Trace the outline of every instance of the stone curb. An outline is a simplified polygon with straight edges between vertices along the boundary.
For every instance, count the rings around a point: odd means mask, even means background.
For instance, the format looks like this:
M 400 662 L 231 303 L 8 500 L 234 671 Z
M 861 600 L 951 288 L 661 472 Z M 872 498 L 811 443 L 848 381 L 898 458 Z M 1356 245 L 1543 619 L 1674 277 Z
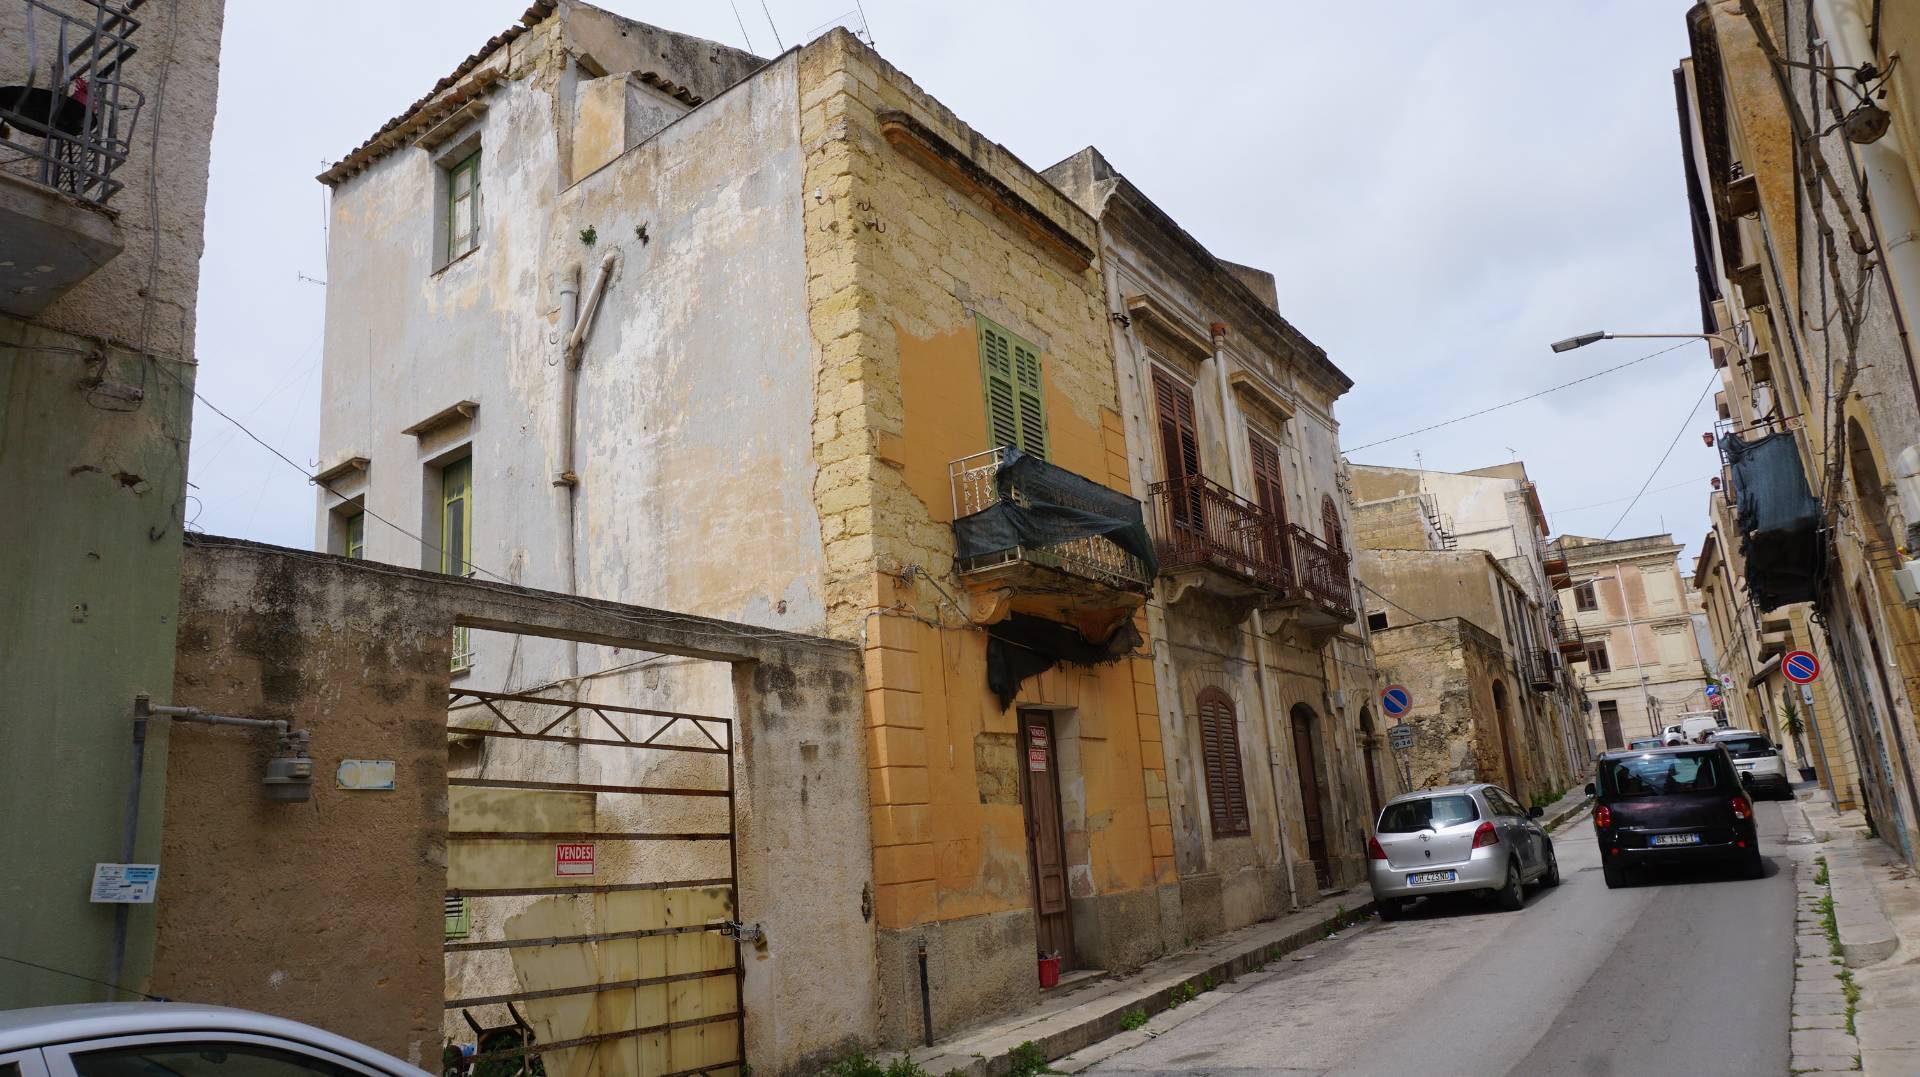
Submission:
M 1795 802 L 1808 829 L 1815 835 L 1829 870 L 1829 890 L 1833 898 L 1843 960 L 1850 968 L 1861 968 L 1885 960 L 1899 950 L 1899 938 L 1890 919 L 1882 908 L 1872 879 L 1862 861 L 1860 852 L 1851 842 L 1834 839 L 1814 826 L 1804 803 Z
M 1592 797 L 1585 797 L 1575 804 L 1546 820 L 1543 824 L 1543 829 L 1552 832 L 1561 825 L 1587 811 L 1591 803 Z
M 1153 976 L 1150 965 L 1144 968 L 1132 990 L 1117 991 L 1099 1000 L 1099 1008 L 1090 1014 L 1079 1013 L 1087 1006 L 1067 1010 L 1009 1033 L 1021 1039 L 986 1057 L 972 1056 L 966 1063 L 945 1069 L 950 1059 L 937 1054 L 915 1060 L 942 1077 L 956 1073 L 972 1077 L 1004 1077 L 1013 1070 L 1008 1051 L 1022 1042 L 1032 1041 L 1048 1061 L 1056 1060 L 1125 1031 L 1121 1025 L 1127 1013 L 1138 1010 L 1152 1016 L 1168 1010 L 1175 990 L 1185 986 L 1198 993 L 1210 977 L 1218 987 L 1268 962 L 1322 940 L 1346 921 L 1365 919 L 1374 912 L 1374 903 L 1368 899 L 1353 909 L 1323 917 L 1280 938 L 1251 945 L 1213 963 L 1175 978 Z M 1173 955 L 1164 961 L 1178 961 L 1180 955 Z

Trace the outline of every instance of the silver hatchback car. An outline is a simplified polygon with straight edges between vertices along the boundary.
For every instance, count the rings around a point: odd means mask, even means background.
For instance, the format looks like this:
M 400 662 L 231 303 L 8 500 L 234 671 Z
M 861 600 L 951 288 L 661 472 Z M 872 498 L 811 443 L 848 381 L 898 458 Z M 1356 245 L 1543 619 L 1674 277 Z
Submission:
M 1419 791 L 1394 798 L 1384 807 L 1368 844 L 1371 889 L 1383 920 L 1397 918 L 1414 899 L 1440 893 L 1482 892 L 1494 895 L 1504 909 L 1517 910 L 1525 904 L 1525 885 L 1558 886 L 1560 876 L 1552 840 L 1536 821 L 1542 809 L 1525 809 L 1501 788 L 1484 782 Z

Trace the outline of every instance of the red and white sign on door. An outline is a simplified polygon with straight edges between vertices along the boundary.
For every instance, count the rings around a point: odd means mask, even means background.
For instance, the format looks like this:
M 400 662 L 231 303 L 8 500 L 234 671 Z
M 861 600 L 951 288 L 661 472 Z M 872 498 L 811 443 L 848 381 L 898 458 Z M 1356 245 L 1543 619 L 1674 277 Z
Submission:
M 595 846 L 590 843 L 560 843 L 556 845 L 555 864 L 555 876 L 591 876 L 595 874 Z

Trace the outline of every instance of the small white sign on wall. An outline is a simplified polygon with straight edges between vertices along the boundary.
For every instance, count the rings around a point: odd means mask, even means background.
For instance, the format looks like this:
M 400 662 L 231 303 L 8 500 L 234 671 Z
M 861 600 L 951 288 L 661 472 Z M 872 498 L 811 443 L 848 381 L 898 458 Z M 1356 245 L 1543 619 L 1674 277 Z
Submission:
M 153 902 L 157 885 L 158 864 L 145 864 L 96 863 L 90 895 L 90 902 L 116 904 L 148 904 Z
M 395 787 L 395 763 L 391 760 L 350 760 L 341 761 L 336 771 L 336 783 L 338 788 L 345 790 L 370 791 L 392 791 Z

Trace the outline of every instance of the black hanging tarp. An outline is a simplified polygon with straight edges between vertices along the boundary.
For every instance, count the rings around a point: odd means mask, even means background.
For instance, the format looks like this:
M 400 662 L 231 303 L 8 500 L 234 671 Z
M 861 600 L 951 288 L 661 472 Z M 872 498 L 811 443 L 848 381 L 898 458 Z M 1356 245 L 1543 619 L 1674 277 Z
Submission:
M 1721 438 L 1721 451 L 1733 470 L 1733 484 L 1748 589 L 1762 611 L 1816 598 L 1824 557 L 1820 504 L 1810 491 L 1792 433 L 1782 431 L 1747 442 L 1728 434 Z
M 1015 613 L 988 627 L 987 679 L 1003 710 L 1011 706 L 1023 683 L 1062 662 L 1090 666 L 1115 662 L 1128 656 L 1143 642 L 1132 620 L 1123 620 L 1105 643 L 1093 643 L 1071 626 L 1039 617 Z
M 1134 499 L 1008 446 L 995 477 L 999 498 L 993 506 L 954 521 L 958 557 L 965 559 L 997 553 L 1018 547 L 1041 549 L 1088 536 L 1104 536 L 1145 563 L 1147 580 L 1158 572 L 1152 541 L 1144 524 L 1140 505 Z

